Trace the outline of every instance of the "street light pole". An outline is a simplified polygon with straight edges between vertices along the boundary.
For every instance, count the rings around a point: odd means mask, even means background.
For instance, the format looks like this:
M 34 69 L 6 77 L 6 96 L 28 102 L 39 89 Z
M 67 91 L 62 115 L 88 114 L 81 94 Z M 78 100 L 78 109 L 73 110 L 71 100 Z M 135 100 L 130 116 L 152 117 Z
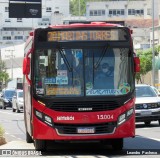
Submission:
M 154 44 L 154 0 L 152 0 L 152 83 L 154 87 L 155 85 L 155 57 Z

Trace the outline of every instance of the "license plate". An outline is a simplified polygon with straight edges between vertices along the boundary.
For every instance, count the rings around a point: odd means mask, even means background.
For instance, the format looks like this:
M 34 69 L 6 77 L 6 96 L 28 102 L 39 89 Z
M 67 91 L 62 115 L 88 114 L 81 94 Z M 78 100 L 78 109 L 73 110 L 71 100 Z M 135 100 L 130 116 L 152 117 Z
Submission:
M 153 113 L 150 111 L 141 111 L 141 115 L 151 115 Z
M 78 127 L 77 129 L 77 133 L 82 134 L 95 133 L 95 128 L 93 127 Z

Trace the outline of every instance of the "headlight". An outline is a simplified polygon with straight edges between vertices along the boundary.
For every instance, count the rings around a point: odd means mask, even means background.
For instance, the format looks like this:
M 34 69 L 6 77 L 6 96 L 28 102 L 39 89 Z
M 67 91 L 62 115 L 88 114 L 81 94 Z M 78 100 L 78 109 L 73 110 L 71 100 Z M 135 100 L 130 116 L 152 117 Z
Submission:
M 9 101 L 9 100 L 5 98 L 4 100 L 7 104 Z
M 121 114 L 118 119 L 118 125 L 123 124 L 121 123 L 125 122 L 126 118 L 126 114 L 124 113 L 125 114 Z
M 127 117 L 128 117 L 133 114 L 133 108 L 131 108 L 131 109 L 127 111 Z
M 124 122 L 130 118 L 134 111 L 134 108 L 132 108 L 130 109 L 124 113 L 119 116 L 118 121 L 118 125 L 122 124 Z
M 52 126 L 52 118 L 46 115 L 44 115 L 44 122 L 51 126 Z
M 38 119 L 47 124 L 48 124 L 48 125 L 53 127 L 53 123 L 52 118 L 45 114 L 39 111 L 35 110 L 35 114 Z
M 43 117 L 42 113 L 36 110 L 35 111 L 36 116 L 40 119 L 43 119 Z

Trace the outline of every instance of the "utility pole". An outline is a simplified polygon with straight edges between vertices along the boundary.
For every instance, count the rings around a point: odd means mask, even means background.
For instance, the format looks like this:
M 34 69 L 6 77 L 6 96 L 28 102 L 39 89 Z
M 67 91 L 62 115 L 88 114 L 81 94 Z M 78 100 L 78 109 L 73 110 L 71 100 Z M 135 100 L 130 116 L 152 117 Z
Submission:
M 154 87 L 155 85 L 155 57 L 154 44 L 154 0 L 152 0 L 152 83 Z
M 8 59 L 11 59 L 11 78 L 13 81 L 13 59 L 14 55 L 13 54 L 14 50 L 6 50 L 4 51 L 11 52 L 11 54 L 4 57 L 10 58 Z

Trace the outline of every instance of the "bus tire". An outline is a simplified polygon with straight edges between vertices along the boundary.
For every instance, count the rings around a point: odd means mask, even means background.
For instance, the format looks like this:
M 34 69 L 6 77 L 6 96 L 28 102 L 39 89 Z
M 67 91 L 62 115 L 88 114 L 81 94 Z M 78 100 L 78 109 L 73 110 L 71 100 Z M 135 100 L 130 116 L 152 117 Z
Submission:
M 118 138 L 120 139 L 113 139 L 112 142 L 112 148 L 115 150 L 122 150 L 123 148 L 123 138 Z
M 35 139 L 34 142 L 35 150 L 40 151 L 46 151 L 46 144 L 45 140 L 41 140 Z
M 32 138 L 26 130 L 26 142 L 29 143 L 33 143 L 33 139 Z

